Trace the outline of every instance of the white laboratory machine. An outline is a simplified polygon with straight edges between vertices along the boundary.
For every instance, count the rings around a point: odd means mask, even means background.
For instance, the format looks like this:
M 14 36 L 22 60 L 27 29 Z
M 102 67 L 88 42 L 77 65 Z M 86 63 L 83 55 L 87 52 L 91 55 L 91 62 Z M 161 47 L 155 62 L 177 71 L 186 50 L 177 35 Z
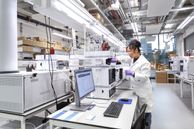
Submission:
M 85 66 L 105 66 L 106 64 L 106 58 L 85 58 L 83 63 L 84 63 Z
M 173 71 L 180 72 L 180 64 L 181 58 L 179 57 L 175 57 L 171 59 L 170 62 L 170 66 L 172 70 Z
M 35 72 L 24 72 L 14 73 L 0 74 L 0 110 L 8 112 L 20 113 L 24 113 L 34 108 L 49 102 L 55 99 L 53 91 L 51 85 L 51 79 L 49 71 L 37 71 Z M 53 83 L 54 89 L 58 98 L 63 96 L 67 93 L 70 88 L 69 83 L 67 86 L 66 80 L 70 79 L 69 78 L 69 71 L 67 70 L 61 70 L 57 71 L 54 71 L 53 76 Z
M 94 97 L 95 98 L 109 99 L 113 96 L 116 91 L 115 82 L 116 84 L 116 69 L 113 67 L 93 67 L 92 70 L 94 81 L 95 86 Z
M 94 93 L 93 94 L 94 99 L 95 98 L 104 99 L 111 99 L 116 91 L 116 87 L 115 86 L 111 87 L 100 87 L 96 86 L 95 89 Z
M 180 76 L 186 79 L 194 79 L 194 57 L 185 57 L 181 59 L 180 62 L 180 67 L 181 73 L 180 71 Z
M 57 65 L 57 61 L 56 60 L 52 61 L 52 64 L 51 61 L 45 60 L 39 60 L 37 61 L 36 62 L 36 70 L 39 71 L 45 71 L 50 69 L 51 71 L 51 69 L 56 70 L 58 69 Z
M 111 87 L 111 84 L 115 82 L 116 73 L 115 68 L 111 67 L 96 67 L 92 68 L 92 69 L 94 81 L 94 84 L 97 86 Z
M 65 69 L 69 67 L 69 58 L 65 55 L 49 55 L 51 56 L 47 55 L 46 56 L 44 55 L 36 55 L 36 61 L 34 61 L 35 63 L 35 67 L 37 71 L 46 71 L 46 70 L 48 71 L 50 69 L 56 70 L 60 70 Z M 51 62 L 52 60 L 52 64 Z

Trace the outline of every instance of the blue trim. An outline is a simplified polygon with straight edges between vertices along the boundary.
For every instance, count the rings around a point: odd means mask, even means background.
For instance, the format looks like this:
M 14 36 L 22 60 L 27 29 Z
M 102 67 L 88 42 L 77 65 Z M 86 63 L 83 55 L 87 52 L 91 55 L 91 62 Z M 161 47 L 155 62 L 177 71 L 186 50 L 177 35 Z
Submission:
M 70 120 L 71 119 L 79 113 L 77 112 L 73 112 L 73 113 L 64 119 L 65 120 Z
M 53 118 L 55 118 L 56 119 L 64 114 L 65 114 L 66 111 L 63 111 L 59 113 L 52 117 Z

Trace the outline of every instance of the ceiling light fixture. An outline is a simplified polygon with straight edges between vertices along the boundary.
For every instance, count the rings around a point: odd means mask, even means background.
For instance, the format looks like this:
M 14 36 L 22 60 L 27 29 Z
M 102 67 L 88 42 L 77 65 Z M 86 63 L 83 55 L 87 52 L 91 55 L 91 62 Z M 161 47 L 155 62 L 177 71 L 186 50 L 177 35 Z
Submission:
M 138 0 L 132 0 L 134 1 L 129 1 L 129 2 L 131 6 L 131 7 L 135 7 L 139 6 Z
M 166 30 L 167 29 L 171 28 L 175 25 L 173 24 L 169 24 L 171 23 L 165 25 Z
M 56 36 L 60 37 L 71 40 L 72 38 L 65 35 L 59 33 L 53 32 L 52 34 Z
M 116 0 L 115 3 L 111 4 L 111 9 L 114 10 L 119 10 L 120 5 L 119 0 Z
M 131 23 L 132 28 L 134 32 L 134 33 L 138 33 L 138 30 L 137 23 Z
M 55 0 L 49 1 L 51 0 L 45 1 L 47 3 L 40 2 L 40 0 L 35 0 L 38 2 L 35 2 L 35 10 L 40 13 L 52 18 L 52 17 L 59 21 L 63 23 L 64 20 L 64 24 L 67 17 L 71 20 L 67 20 L 69 21 L 73 21 L 72 25 L 74 25 L 78 23 L 78 27 L 79 26 L 85 25 L 85 27 L 91 30 L 96 33 L 100 36 L 104 35 L 104 36 L 116 39 L 118 40 L 110 40 L 113 42 L 110 42 L 120 47 L 124 45 L 124 43 L 122 42 L 114 36 L 108 36 L 112 34 L 111 33 L 108 29 L 99 23 L 86 9 L 81 6 L 76 1 L 78 0 Z M 59 33 L 53 33 L 53 35 L 59 36 L 68 39 L 73 39 L 69 37 Z M 119 2 L 119 0 L 117 0 L 116 2 L 116 6 Z M 67 23 L 70 24 L 71 26 L 71 23 Z M 80 29 L 82 28 L 77 27 Z M 75 21 L 77 22 L 74 22 Z

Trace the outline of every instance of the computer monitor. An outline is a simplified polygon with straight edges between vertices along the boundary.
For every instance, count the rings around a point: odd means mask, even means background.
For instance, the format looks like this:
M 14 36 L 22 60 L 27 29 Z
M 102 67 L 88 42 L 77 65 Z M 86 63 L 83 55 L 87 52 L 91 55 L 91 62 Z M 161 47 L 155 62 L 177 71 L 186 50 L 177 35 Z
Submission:
M 93 77 L 92 70 L 90 69 L 78 69 L 80 70 L 75 70 L 74 74 L 75 78 L 75 83 L 76 81 L 75 88 L 75 106 L 71 109 L 76 110 L 84 111 L 86 110 L 92 105 L 85 104 L 81 104 L 81 100 L 87 96 L 88 95 L 95 90 L 95 87 Z

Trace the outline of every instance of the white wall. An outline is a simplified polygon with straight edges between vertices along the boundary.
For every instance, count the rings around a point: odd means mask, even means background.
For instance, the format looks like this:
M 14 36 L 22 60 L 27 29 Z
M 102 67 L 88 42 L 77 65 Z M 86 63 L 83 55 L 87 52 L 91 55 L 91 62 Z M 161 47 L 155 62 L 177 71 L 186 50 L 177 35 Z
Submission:
M 184 38 L 188 37 L 190 34 L 194 33 L 194 25 L 190 25 L 189 27 L 184 30 L 184 33 L 176 36 L 176 51 L 178 56 L 183 56 L 184 54 Z
M 176 38 L 176 50 L 177 56 L 183 56 L 184 54 L 184 47 L 183 34 L 179 35 L 177 35 Z
M 194 25 L 190 25 L 185 31 L 183 35 L 183 38 L 185 38 L 191 34 L 194 33 Z

